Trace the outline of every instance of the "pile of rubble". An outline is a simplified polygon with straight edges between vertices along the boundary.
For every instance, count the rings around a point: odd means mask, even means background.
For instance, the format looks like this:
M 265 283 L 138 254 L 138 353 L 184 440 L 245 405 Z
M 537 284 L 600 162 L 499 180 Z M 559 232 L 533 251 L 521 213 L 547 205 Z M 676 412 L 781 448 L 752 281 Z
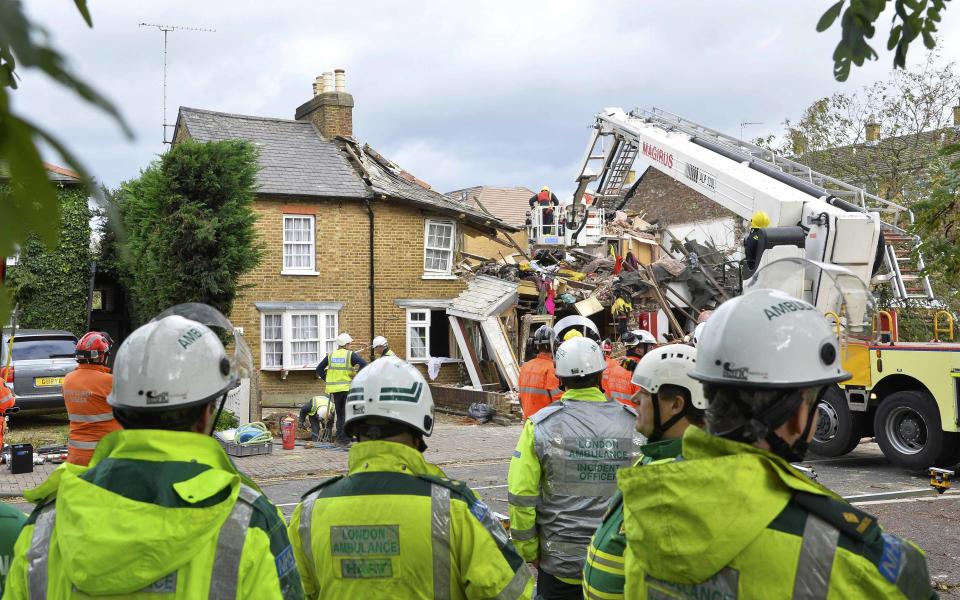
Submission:
M 602 311 L 608 311 L 613 323 L 621 321 L 636 323 L 638 313 L 662 310 L 669 320 L 670 332 L 666 337 L 677 339 L 690 332 L 698 321 L 701 312 L 736 294 L 739 283 L 736 268 L 727 255 L 713 246 L 686 240 L 681 242 L 673 239 L 670 247 L 664 246 L 662 230 L 644 221 L 640 215 L 630 216 L 619 210 L 605 228 L 607 244 L 583 249 L 570 247 L 538 250 L 532 257 L 517 247 L 518 252 L 493 259 L 468 254 L 458 266 L 458 274 L 467 280 L 480 274 L 519 283 L 517 309 L 519 314 L 550 315 L 574 311 L 584 316 L 596 315 Z M 648 260 L 640 260 L 630 251 L 621 256 L 615 250 L 623 247 L 621 240 L 644 240 L 653 249 Z

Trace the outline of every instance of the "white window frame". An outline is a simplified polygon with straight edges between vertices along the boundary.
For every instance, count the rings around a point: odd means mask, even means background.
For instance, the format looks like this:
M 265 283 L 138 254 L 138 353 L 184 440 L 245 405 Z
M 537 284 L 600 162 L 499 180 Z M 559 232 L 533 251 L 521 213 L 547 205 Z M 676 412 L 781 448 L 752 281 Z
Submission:
M 424 363 L 428 361 L 431 356 L 430 351 L 430 340 L 431 312 L 429 308 L 408 308 L 406 311 L 406 353 L 407 361 L 413 363 Z M 412 350 L 412 337 L 411 333 L 412 329 L 417 327 L 422 327 L 426 329 L 425 342 L 425 346 L 426 356 L 420 357 L 414 357 Z M 425 315 L 425 319 L 421 320 L 413 320 L 413 314 L 421 314 Z
M 271 312 L 261 314 L 260 338 L 261 342 L 261 358 L 260 363 L 263 370 L 278 370 L 283 368 L 283 343 L 282 312 Z M 268 354 L 267 347 L 267 343 L 275 343 L 279 341 L 281 345 L 280 352 L 280 364 L 267 366 L 267 358 Z M 281 317 L 280 338 L 267 338 L 266 333 L 266 323 L 268 318 L 273 318 L 276 317 Z
M 315 215 L 305 214 L 283 214 L 281 235 L 282 245 L 282 266 L 281 275 L 302 275 L 315 276 L 320 274 L 316 271 L 316 219 Z M 309 222 L 309 230 L 311 237 L 309 244 L 309 265 L 304 267 L 288 267 L 286 259 L 287 257 L 287 244 L 301 244 L 305 245 L 303 241 L 294 241 L 288 242 L 286 239 L 286 223 L 296 219 L 307 219 Z
M 328 349 L 334 340 L 339 327 L 339 311 L 333 310 L 314 310 L 290 309 L 288 310 L 269 310 L 261 313 L 260 334 L 261 343 L 260 370 L 265 371 L 299 371 L 314 370 L 319 363 L 327 356 Z M 318 361 L 308 364 L 294 364 L 293 357 L 293 344 L 299 340 L 293 340 L 293 316 L 316 316 L 318 320 Z M 267 315 L 281 315 L 282 365 L 266 366 L 266 341 L 264 335 Z M 328 333 L 331 329 L 326 326 L 328 318 L 332 318 L 332 324 L 333 338 L 328 338 Z
M 424 251 L 423 262 L 424 266 L 423 279 L 455 279 L 456 277 L 452 274 L 453 264 L 455 256 L 457 237 L 457 230 L 456 223 L 451 220 L 426 219 L 424 225 Z M 431 225 L 438 226 L 446 226 L 450 228 L 450 244 L 448 248 L 429 245 L 429 233 Z M 449 253 L 447 265 L 446 269 L 427 268 L 427 257 L 428 251 L 440 251 Z

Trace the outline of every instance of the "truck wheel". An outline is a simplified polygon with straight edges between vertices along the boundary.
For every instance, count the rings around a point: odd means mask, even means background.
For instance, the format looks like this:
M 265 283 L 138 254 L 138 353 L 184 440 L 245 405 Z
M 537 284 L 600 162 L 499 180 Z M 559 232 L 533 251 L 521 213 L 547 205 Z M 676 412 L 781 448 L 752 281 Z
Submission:
M 896 465 L 912 469 L 924 469 L 936 464 L 944 449 L 945 438 L 936 404 L 927 393 L 915 391 L 902 391 L 892 394 L 882 401 L 874 417 L 874 428 L 877 441 L 885 456 Z
M 811 451 L 821 456 L 828 457 L 837 457 L 849 453 L 859 442 L 863 435 L 865 427 L 865 414 L 852 412 L 849 408 L 844 393 L 835 383 L 827 389 L 817 406 L 818 416 L 816 429 L 810 447 Z

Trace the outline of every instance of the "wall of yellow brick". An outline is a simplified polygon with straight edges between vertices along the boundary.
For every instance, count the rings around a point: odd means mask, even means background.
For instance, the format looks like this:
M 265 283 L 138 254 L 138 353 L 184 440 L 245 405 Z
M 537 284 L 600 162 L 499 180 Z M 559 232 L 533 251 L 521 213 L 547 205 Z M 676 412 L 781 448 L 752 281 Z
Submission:
M 359 201 L 312 201 L 259 198 L 253 207 L 258 217 L 256 229 L 263 244 L 262 260 L 258 268 L 241 279 L 240 283 L 247 286 L 236 299 L 230 318 L 236 327 L 243 327 L 245 339 L 253 351 L 256 369 L 260 366 L 260 313 L 255 306 L 256 302 L 277 301 L 343 302 L 339 316 L 340 330 L 349 332 L 354 339 L 353 349 L 359 349 L 369 345 L 368 217 L 365 206 Z M 462 280 L 423 280 L 424 220 L 431 215 L 412 207 L 389 201 L 378 201 L 373 203 L 375 216 L 374 250 L 375 260 L 375 335 L 384 335 L 396 353 L 403 358 L 406 344 L 406 311 L 395 303 L 397 299 L 453 299 L 466 287 Z M 282 275 L 282 220 L 285 205 L 287 212 L 316 210 L 316 276 Z M 260 378 L 261 395 L 266 400 L 304 398 L 322 392 L 323 384 L 311 372 L 291 371 L 283 381 L 278 371 L 262 371 Z M 462 365 L 448 364 L 442 367 L 437 383 L 455 383 L 466 380 Z M 425 374 L 426 365 L 418 365 Z
M 517 252 L 516 248 L 507 241 L 508 232 L 502 232 L 496 237 L 472 228 L 464 227 L 463 250 L 471 254 L 497 260 L 502 256 L 506 257 Z M 526 251 L 527 241 L 526 229 L 508 235 L 515 243 Z

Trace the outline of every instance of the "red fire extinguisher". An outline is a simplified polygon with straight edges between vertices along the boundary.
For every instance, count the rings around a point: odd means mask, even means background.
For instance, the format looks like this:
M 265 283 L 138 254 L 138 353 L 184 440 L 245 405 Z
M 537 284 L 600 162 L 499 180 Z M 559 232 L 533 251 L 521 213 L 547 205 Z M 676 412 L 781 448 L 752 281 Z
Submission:
M 281 421 L 281 427 L 282 447 L 286 450 L 291 450 L 295 448 L 296 430 L 296 420 L 290 416 L 286 416 Z

